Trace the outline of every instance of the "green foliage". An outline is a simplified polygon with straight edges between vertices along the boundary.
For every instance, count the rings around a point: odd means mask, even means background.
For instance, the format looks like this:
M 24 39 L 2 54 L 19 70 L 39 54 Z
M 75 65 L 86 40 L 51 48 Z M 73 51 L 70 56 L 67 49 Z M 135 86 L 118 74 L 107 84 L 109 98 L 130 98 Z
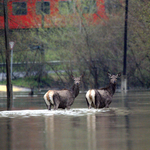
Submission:
M 36 88 L 46 86 L 44 87 L 50 86 L 50 85 L 52 81 L 52 79 L 51 78 L 47 78 L 45 77 L 41 78 L 41 80 L 39 84 L 38 77 L 33 76 L 29 76 L 31 77 L 19 78 L 12 80 L 12 85 L 23 87 L 32 88 Z M 0 84 L 5 85 L 6 85 L 6 81 L 1 81 Z

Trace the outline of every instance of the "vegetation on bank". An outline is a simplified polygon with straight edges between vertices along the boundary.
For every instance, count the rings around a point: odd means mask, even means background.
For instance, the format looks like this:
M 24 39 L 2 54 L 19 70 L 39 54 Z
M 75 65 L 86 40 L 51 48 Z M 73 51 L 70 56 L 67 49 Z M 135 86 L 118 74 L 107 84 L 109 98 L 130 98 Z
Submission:
M 32 88 L 36 89 L 41 88 L 57 88 L 59 84 L 59 88 L 63 88 L 63 83 L 60 82 L 62 81 L 58 81 L 60 80 L 56 78 L 58 77 L 55 77 L 51 78 L 51 76 L 49 76 L 50 78 L 43 77 L 39 80 L 41 81 L 39 81 L 38 77 L 33 76 L 29 76 L 31 77 L 19 78 L 12 80 L 12 85 L 19 86 L 19 87 Z M 6 83 L 7 85 L 6 80 L 2 80 L 4 81 L 0 81 L 1 86 L 2 85 L 6 85 Z
M 23 87 L 29 88 L 34 87 L 38 87 L 39 84 L 37 80 L 36 81 L 34 77 L 27 77 L 25 78 L 20 78 L 13 80 L 12 81 L 12 85 Z M 0 84 L 5 85 L 6 85 L 6 80 L 2 81 L 1 80 Z M 44 80 L 43 78 L 42 80 Z

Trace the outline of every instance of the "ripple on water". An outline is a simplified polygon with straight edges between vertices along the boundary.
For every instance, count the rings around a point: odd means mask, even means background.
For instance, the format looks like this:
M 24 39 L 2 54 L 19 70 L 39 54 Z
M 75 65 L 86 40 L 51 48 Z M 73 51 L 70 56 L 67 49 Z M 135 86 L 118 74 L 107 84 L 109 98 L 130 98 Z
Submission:
M 124 109 L 114 108 L 95 109 L 94 108 L 90 109 L 84 108 L 73 108 L 75 109 L 65 110 L 60 110 L 62 109 L 57 110 L 53 110 L 53 109 L 50 111 L 46 109 L 42 110 L 22 110 L 6 111 L 1 111 L 0 113 L 0 117 L 8 117 L 12 118 L 19 117 L 19 116 L 23 117 L 27 118 L 25 117 L 36 116 L 48 116 L 57 115 L 74 116 L 83 116 L 92 114 L 96 114 L 108 116 L 115 115 L 125 115 L 129 114 L 129 111 Z

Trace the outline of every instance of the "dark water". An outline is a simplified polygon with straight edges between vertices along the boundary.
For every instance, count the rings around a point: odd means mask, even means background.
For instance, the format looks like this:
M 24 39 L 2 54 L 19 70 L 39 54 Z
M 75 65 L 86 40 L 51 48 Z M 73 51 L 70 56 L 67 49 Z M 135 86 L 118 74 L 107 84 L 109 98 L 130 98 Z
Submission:
M 150 150 L 150 91 L 144 91 L 142 92 L 129 92 L 126 94 L 119 93 L 115 93 L 113 101 L 109 109 L 98 109 L 100 110 L 93 109 L 89 110 L 87 107 L 84 96 L 86 94 L 80 94 L 72 106 L 71 110 L 66 110 L 50 111 L 46 110 L 46 108 L 42 98 L 44 93 L 42 93 L 33 97 L 28 96 L 26 92 L 18 93 L 14 93 L 13 107 L 13 111 L 6 111 L 6 98 L 5 93 L 0 93 L 0 150 L 100 150 Z

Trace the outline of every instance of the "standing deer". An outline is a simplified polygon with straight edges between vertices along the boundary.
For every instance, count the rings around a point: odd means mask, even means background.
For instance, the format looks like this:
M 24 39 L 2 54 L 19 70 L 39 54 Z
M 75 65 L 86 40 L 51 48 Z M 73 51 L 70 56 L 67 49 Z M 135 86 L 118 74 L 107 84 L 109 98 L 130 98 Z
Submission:
M 66 109 L 64 108 L 70 109 L 70 108 L 74 101 L 77 96 L 78 96 L 79 92 L 79 87 L 81 79 L 83 76 L 83 75 L 79 77 L 75 77 L 71 76 L 74 81 L 74 83 L 71 89 L 67 90 L 50 90 L 44 95 L 44 99 L 46 104 L 48 108 L 48 110 L 51 110 L 51 105 L 55 106 L 54 107 L 54 111 L 55 110 L 59 108 L 61 108 Z
M 91 107 L 92 106 L 96 108 L 104 108 L 104 107 L 108 108 L 112 101 L 113 96 L 116 90 L 116 86 L 117 78 L 121 76 L 121 73 L 119 73 L 116 75 L 112 75 L 108 72 L 107 74 L 110 80 L 109 85 L 106 87 L 99 89 L 91 89 L 87 91 L 86 95 L 86 99 L 89 110 Z

